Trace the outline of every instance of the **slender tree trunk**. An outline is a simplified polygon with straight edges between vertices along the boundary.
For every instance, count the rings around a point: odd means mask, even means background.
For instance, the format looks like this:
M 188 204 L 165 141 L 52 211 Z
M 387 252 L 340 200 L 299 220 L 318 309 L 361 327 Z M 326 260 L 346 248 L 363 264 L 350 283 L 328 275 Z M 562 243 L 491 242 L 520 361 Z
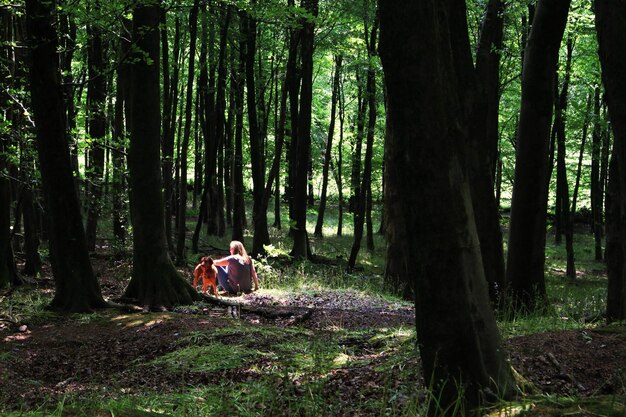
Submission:
M 601 182 L 600 170 L 601 162 L 602 138 L 602 131 L 600 115 L 600 87 L 596 86 L 594 93 L 594 116 L 593 121 L 594 125 L 592 133 L 592 155 L 591 178 L 591 196 L 592 216 L 593 220 L 592 227 L 592 231 L 594 235 L 595 245 L 595 261 L 602 261 L 603 257 L 602 248 L 602 237 L 603 233 L 602 226 L 602 195 L 603 185 Z
M 233 147 L 234 137 L 234 125 L 236 109 L 235 100 L 237 88 L 234 82 L 234 74 L 236 70 L 236 62 L 234 48 L 229 48 L 229 57 L 231 73 L 229 87 L 229 94 L 228 117 L 226 121 L 225 131 L 224 156 L 224 163 L 225 167 L 224 172 L 225 203 L 226 209 L 226 225 L 233 226 L 233 216 L 232 218 L 234 200 L 233 183 L 233 169 L 234 151 Z
M 215 152 L 218 167 L 216 180 L 214 185 L 216 197 L 217 235 L 224 236 L 226 226 L 224 208 L 225 199 L 223 190 L 224 178 L 224 152 L 225 134 L 226 88 L 227 74 L 226 57 L 228 36 L 231 17 L 231 8 L 229 7 L 224 13 L 220 35 L 220 44 L 218 56 L 217 81 L 217 86 L 215 106 L 215 135 L 216 149 L 211 150 Z
M 318 210 L 318 216 L 314 234 L 317 237 L 324 237 L 322 232 L 326 205 L 329 170 L 331 162 L 332 143 L 335 127 L 336 112 L 339 93 L 339 84 L 341 75 L 342 59 L 342 55 L 335 56 L 335 70 L 332 85 L 331 110 L 328 134 L 324 156 L 322 187 L 320 198 L 320 202 Z
M 105 143 L 106 117 L 105 105 L 106 97 L 106 79 L 104 75 L 104 57 L 105 53 L 100 28 L 91 25 L 88 29 L 88 89 L 87 93 L 88 113 L 88 132 L 91 140 L 89 148 L 89 163 L 87 172 L 88 188 L 86 234 L 88 250 L 94 251 L 95 247 L 97 227 L 102 205 L 103 178 L 105 154 L 104 147 Z
M 592 97 L 590 93 L 587 98 L 587 102 L 585 110 L 585 114 L 583 122 L 581 142 L 577 167 L 575 183 L 573 193 L 571 211 L 570 216 L 572 220 L 572 230 L 574 225 L 581 179 L 582 171 L 582 166 L 585 153 L 590 116 L 592 101 Z
M 75 190 L 66 129 L 63 97 L 57 58 L 58 42 L 54 23 L 55 1 L 27 0 L 26 5 L 27 24 L 31 47 L 30 72 L 31 99 L 36 127 L 37 145 L 43 186 L 50 243 L 50 259 L 55 280 L 55 294 L 50 307 L 56 310 L 72 312 L 84 312 L 107 306 L 102 296 L 90 263 L 78 199 Z
M 255 256 L 265 253 L 264 246 L 270 243 L 267 221 L 267 211 L 263 209 L 263 201 L 265 187 L 264 158 L 264 150 L 257 111 L 256 85 L 254 71 L 256 47 L 256 33 L 257 29 L 256 20 L 245 12 L 240 12 L 240 17 L 243 35 L 241 48 L 245 56 L 245 68 L 246 90 L 250 144 L 250 154 L 253 185 L 253 223 L 254 231 L 251 255 Z
M 342 236 L 343 230 L 343 210 L 344 206 L 343 189 L 343 146 L 344 140 L 343 133 L 344 129 L 345 107 L 345 102 L 343 84 L 343 80 L 340 79 L 339 110 L 339 140 L 337 153 L 338 155 L 336 166 L 337 166 L 337 172 L 336 179 L 338 191 L 338 211 L 337 236 Z
M 190 29 L 190 54 L 188 68 L 188 75 L 186 92 L 185 115 L 185 124 L 181 147 L 181 151 L 179 155 L 180 165 L 179 190 L 178 203 L 176 261 L 178 265 L 184 265 L 186 257 L 185 251 L 186 231 L 187 182 L 187 163 L 188 147 L 191 128 L 192 99 L 193 95 L 193 85 L 195 66 L 195 55 L 197 35 L 197 21 L 199 4 L 199 0 L 194 0 L 189 19 Z
M 235 99 L 235 112 L 236 116 L 235 127 L 235 144 L 232 173 L 233 177 L 233 221 L 232 240 L 236 240 L 244 242 L 245 212 L 243 173 L 243 128 L 245 65 L 245 57 L 240 47 L 240 53 L 238 65 L 234 81 L 236 90 Z
M 614 136 L 613 158 L 617 167 L 611 169 L 610 181 L 614 183 L 611 206 L 613 206 L 612 221 L 607 230 L 607 264 L 616 265 L 607 269 L 608 275 L 607 320 L 626 320 L 626 270 L 623 263 L 626 258 L 626 246 L 624 239 L 626 232 L 626 193 L 622 187 L 626 182 L 626 83 L 623 77 L 626 67 L 626 0 L 597 0 L 595 3 L 596 21 L 602 77 L 606 93 L 606 100 L 613 130 Z M 617 234 L 613 243 L 614 249 L 613 255 L 609 256 L 609 229 L 611 234 Z M 607 226 L 609 215 L 609 201 L 607 201 Z
M 376 91 L 375 74 L 372 62 L 371 62 L 375 54 L 376 41 L 378 26 L 378 15 L 376 15 L 369 35 L 368 46 L 368 55 L 370 62 L 368 67 L 366 89 L 364 102 L 366 102 L 369 110 L 368 117 L 368 123 L 366 149 L 364 161 L 364 168 L 355 212 L 354 213 L 354 240 L 350 255 L 348 262 L 348 270 L 352 270 L 356 263 L 356 259 L 360 248 L 367 210 L 368 200 L 368 196 L 371 185 L 371 174 L 372 166 L 373 144 L 376 122 Z
M 493 401 L 514 396 L 515 384 L 502 350 L 495 319 L 491 310 L 472 209 L 462 150 L 467 134 L 464 128 L 456 74 L 451 45 L 468 44 L 467 40 L 450 37 L 469 36 L 456 28 L 466 26 L 459 19 L 453 8 L 464 7 L 464 2 L 435 0 L 409 3 L 383 0 L 379 2 L 381 35 L 380 50 L 387 92 L 386 169 L 385 199 L 387 218 L 388 258 L 391 254 L 388 249 L 404 245 L 407 251 L 402 252 L 401 282 L 415 282 L 416 324 L 424 377 L 436 401 L 428 411 L 431 416 L 470 414 L 485 401 Z M 398 227 L 420 233 L 396 234 Z M 407 42 L 407 39 L 420 39 L 420 42 Z M 401 243 L 392 239 L 403 238 Z
M 284 143 L 286 120 L 287 108 L 288 88 L 292 81 L 292 77 L 296 76 L 292 73 L 293 67 L 288 64 L 287 66 L 284 83 L 281 88 L 280 98 L 279 113 L 278 119 L 276 122 L 276 139 L 274 153 L 274 158 L 271 165 L 266 184 L 263 196 L 261 210 L 266 212 L 268 207 L 273 183 L 275 183 L 275 210 L 274 208 L 275 218 L 274 227 L 280 228 L 280 191 L 279 187 L 280 167 L 280 163 L 282 155 L 282 150 Z M 289 59 L 295 59 L 295 51 L 289 51 Z M 278 80 L 275 81 L 278 85 Z M 278 93 L 275 95 L 278 97 Z
M 367 101 L 363 97 L 363 91 L 365 90 L 359 70 L 357 69 L 356 77 L 357 81 L 357 104 L 356 127 L 356 134 L 352 143 L 351 172 L 351 195 L 349 199 L 349 211 L 353 213 L 355 212 L 357 204 L 360 198 L 361 172 L 361 163 L 362 145 L 364 134 L 365 119 L 367 107 Z
M 567 43 L 567 55 L 565 71 L 565 77 L 561 93 L 558 98 L 558 104 L 556 107 L 555 124 L 557 140 L 557 204 L 560 208 L 561 217 L 560 222 L 563 226 L 566 242 L 567 263 L 566 274 L 571 279 L 575 278 L 574 250 L 573 249 L 573 219 L 571 215 L 570 208 L 569 189 L 565 159 L 566 159 L 566 143 L 565 130 L 567 109 L 568 91 L 571 73 L 571 63 L 573 47 L 573 41 L 570 34 Z
M 180 275 L 169 257 L 165 233 L 164 210 L 161 175 L 160 142 L 160 130 L 161 126 L 159 82 L 159 19 L 160 11 L 158 5 L 136 6 L 133 15 L 133 40 L 139 52 L 133 59 L 131 89 L 132 95 L 131 126 L 132 130 L 128 158 L 130 177 L 131 197 L 130 201 L 133 230 L 133 267 L 132 276 L 124 294 L 125 298 L 131 299 L 144 306 L 163 306 L 167 307 L 179 304 L 187 304 L 199 298 L 198 294 Z
M 547 160 L 553 102 L 554 76 L 558 59 L 558 52 L 568 15 L 569 1 L 555 2 L 539 0 L 526 50 L 522 78 L 522 99 L 516 157 L 515 176 L 512 201 L 506 275 L 516 304 L 531 310 L 545 298 L 545 279 L 544 275 L 547 196 L 546 179 L 548 172 Z
M 124 140 L 127 135 L 125 119 L 125 113 L 130 105 L 128 101 L 129 79 L 129 71 L 128 64 L 124 59 L 128 53 L 130 47 L 130 43 L 126 38 L 122 37 L 120 41 L 120 49 L 119 54 L 120 60 L 124 60 L 120 62 L 117 71 L 117 86 L 113 125 L 112 144 L 114 151 L 112 157 L 112 192 L 113 206 L 112 210 L 113 220 L 113 229 L 115 240 L 114 248 L 116 256 L 120 256 L 122 247 L 125 243 L 126 239 L 126 230 L 127 222 L 125 197 L 126 193 L 126 172 L 124 151 L 125 151 Z M 129 30 L 131 22 L 125 18 L 122 22 L 122 26 L 125 31 Z

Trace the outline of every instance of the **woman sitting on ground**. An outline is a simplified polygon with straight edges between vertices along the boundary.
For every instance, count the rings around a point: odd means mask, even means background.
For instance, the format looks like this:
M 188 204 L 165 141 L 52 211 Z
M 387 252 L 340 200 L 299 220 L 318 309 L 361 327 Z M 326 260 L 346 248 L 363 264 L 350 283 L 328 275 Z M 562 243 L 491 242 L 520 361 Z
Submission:
M 242 243 L 238 241 L 232 241 L 230 244 L 230 256 L 220 259 L 214 261 L 218 271 L 218 284 L 226 291 L 233 294 L 248 293 L 252 291 L 252 283 L 254 283 L 254 290 L 259 289 L 259 282 L 252 260 L 247 253 Z

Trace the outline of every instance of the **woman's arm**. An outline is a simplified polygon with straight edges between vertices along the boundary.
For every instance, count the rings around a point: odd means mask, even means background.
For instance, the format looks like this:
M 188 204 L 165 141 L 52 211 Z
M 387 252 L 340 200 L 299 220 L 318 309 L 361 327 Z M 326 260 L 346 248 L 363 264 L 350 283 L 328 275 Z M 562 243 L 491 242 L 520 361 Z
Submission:
M 221 266 L 228 266 L 230 258 L 233 256 L 232 255 L 216 260 L 213 261 L 214 265 Z

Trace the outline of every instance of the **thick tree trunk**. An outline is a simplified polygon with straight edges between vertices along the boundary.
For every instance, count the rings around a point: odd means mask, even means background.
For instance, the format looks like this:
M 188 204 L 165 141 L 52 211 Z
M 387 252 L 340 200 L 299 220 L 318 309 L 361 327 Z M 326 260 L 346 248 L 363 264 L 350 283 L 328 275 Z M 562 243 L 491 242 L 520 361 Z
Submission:
M 161 175 L 160 144 L 160 129 L 161 125 L 159 93 L 159 17 L 160 11 L 158 5 L 151 6 L 139 6 L 134 9 L 133 32 L 133 39 L 139 52 L 133 61 L 131 89 L 132 94 L 131 127 L 131 139 L 128 157 L 131 193 L 131 216 L 133 228 L 133 266 L 132 277 L 126 290 L 124 296 L 144 306 L 169 306 L 189 303 L 199 298 L 195 290 L 180 276 L 169 257 L 165 233 L 164 210 Z
M 41 258 L 39 252 L 40 241 L 35 210 L 35 205 L 33 189 L 27 185 L 22 190 L 22 208 L 24 223 L 24 240 L 25 262 L 22 274 L 30 276 L 37 276 L 41 270 L 42 264 Z
M 342 55 L 335 56 L 335 70 L 332 85 L 331 110 L 329 126 L 324 158 L 322 186 L 318 211 L 318 216 L 314 233 L 315 237 L 323 237 L 322 231 L 326 206 L 328 182 L 330 163 L 331 165 L 332 141 L 334 136 L 336 113 L 339 91 L 339 83 L 341 75 L 342 59 Z
M 416 297 L 416 323 L 424 377 L 436 401 L 429 410 L 430 415 L 452 415 L 454 406 L 461 406 L 461 413 L 471 413 L 484 401 L 509 398 L 515 393 L 515 383 L 501 346 L 495 319 L 491 310 L 472 210 L 470 192 L 464 168 L 463 142 L 467 140 L 459 100 L 459 94 L 451 45 L 468 44 L 467 40 L 450 38 L 451 34 L 468 36 L 450 27 L 464 27 L 463 23 L 452 19 L 465 13 L 452 13 L 452 9 L 464 6 L 463 2 L 433 0 L 409 3 L 380 0 L 380 51 L 387 92 L 386 171 L 385 206 L 387 215 L 388 249 L 403 246 L 401 277 L 402 282 L 414 282 Z M 410 230 L 410 234 L 397 234 L 397 228 Z M 402 242 L 394 241 L 400 235 Z
M 289 106 L 290 130 L 289 135 L 290 139 L 287 145 L 286 153 L 287 165 L 287 176 L 286 193 L 289 206 L 290 236 L 293 236 L 295 219 L 294 207 L 297 158 L 297 151 L 299 134 L 298 130 L 299 120 L 299 94 L 302 77 L 301 70 L 298 65 L 298 51 L 300 47 L 302 31 L 294 28 L 290 30 L 290 40 L 289 55 L 287 65 L 287 72 L 294 74 L 288 85 L 289 91 Z M 294 0 L 288 0 L 288 5 L 294 7 Z
M 55 295 L 50 307 L 57 310 L 71 312 L 85 312 L 108 306 L 102 296 L 90 263 L 78 199 L 75 189 L 65 124 L 64 106 L 57 57 L 58 41 L 54 25 L 55 1 L 28 0 L 26 4 L 27 24 L 31 48 L 30 72 L 31 98 L 36 128 L 37 145 L 43 186 L 50 243 L 50 259 L 55 280 Z
M 626 83 L 623 76 L 626 70 L 626 0 L 597 0 L 595 3 L 596 21 L 602 77 L 606 93 L 606 99 L 614 135 L 614 158 L 617 165 L 609 177 L 611 182 L 616 181 L 613 190 L 619 190 L 612 195 L 613 200 L 614 214 L 612 224 L 616 228 L 610 232 L 618 234 L 615 250 L 615 263 L 618 267 L 608 269 L 609 288 L 607 300 L 607 316 L 609 320 L 626 320 L 626 270 L 623 263 L 626 258 L 626 244 L 623 239 L 626 234 L 626 192 L 622 187 L 626 182 Z M 607 227 L 607 262 L 609 257 L 608 249 L 609 231 L 612 227 Z M 607 220 L 609 215 L 607 201 Z
M 526 50 L 522 78 L 522 99 L 516 155 L 515 176 L 512 201 L 506 276 L 516 305 L 529 309 L 535 308 L 545 297 L 545 279 L 544 275 L 547 196 L 548 153 L 550 125 L 552 119 L 554 76 L 558 59 L 558 53 L 568 15 L 569 0 L 561 1 L 539 0 Z
M 293 247 L 290 255 L 297 259 L 307 259 L 311 256 L 308 241 L 308 235 L 306 227 L 308 164 L 310 159 L 311 135 L 313 64 L 314 24 L 313 20 L 305 20 L 301 32 L 302 81 L 299 105 L 297 134 L 296 163 L 294 187 L 294 207 L 295 227 L 293 231 Z M 317 17 L 318 11 L 318 0 L 302 0 L 302 5 L 313 17 Z
M 506 286 L 502 232 L 500 225 L 499 207 L 494 194 L 494 185 L 499 135 L 498 128 L 500 52 L 502 48 L 504 3 L 500 0 L 489 0 L 481 27 L 476 60 L 475 81 L 475 100 L 471 109 L 471 120 L 468 152 L 470 189 L 471 189 L 475 221 L 480 242 L 483 265 L 492 303 L 497 303 Z M 467 66 L 471 66 L 471 57 L 469 62 Z
M 8 287 L 12 281 L 9 263 L 6 255 L 11 248 L 10 246 L 11 236 L 10 230 L 11 224 L 10 216 L 11 212 L 11 203 L 10 182 L 8 177 L 4 175 L 0 175 L 0 288 Z M 0 172 L 4 172 L 7 168 L 7 150 L 5 145 L 10 140 L 3 134 L 0 135 Z M 3 105 L 0 109 L 4 109 Z

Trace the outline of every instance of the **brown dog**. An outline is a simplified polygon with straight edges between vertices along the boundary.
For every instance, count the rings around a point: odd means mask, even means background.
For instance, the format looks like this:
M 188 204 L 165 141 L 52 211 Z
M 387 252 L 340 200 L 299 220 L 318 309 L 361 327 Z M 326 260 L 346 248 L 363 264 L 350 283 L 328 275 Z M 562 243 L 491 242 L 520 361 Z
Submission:
M 217 287 L 217 269 L 215 265 L 213 265 L 213 259 L 209 257 L 202 257 L 197 265 L 194 270 L 194 278 L 193 287 L 196 288 L 197 283 L 200 277 L 202 277 L 203 285 L 202 293 L 207 293 L 208 287 L 211 287 L 214 295 L 219 298 Z

